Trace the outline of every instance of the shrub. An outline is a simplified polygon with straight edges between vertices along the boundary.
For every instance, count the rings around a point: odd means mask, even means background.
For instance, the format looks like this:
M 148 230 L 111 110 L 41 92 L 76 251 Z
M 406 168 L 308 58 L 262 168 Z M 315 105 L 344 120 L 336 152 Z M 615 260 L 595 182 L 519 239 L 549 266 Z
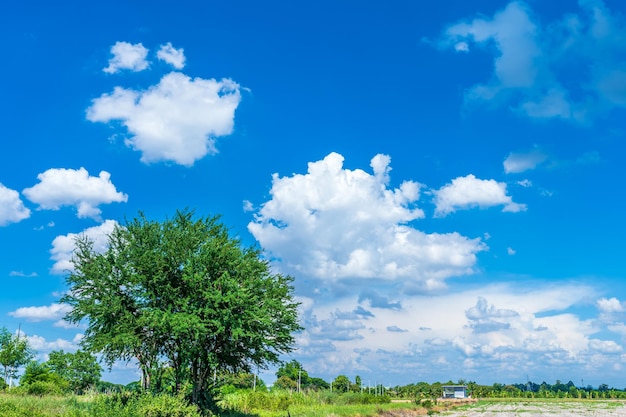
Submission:
M 200 417 L 201 415 L 197 406 L 188 403 L 184 398 L 177 396 L 172 396 L 165 394 L 161 394 L 157 395 L 146 395 L 139 397 L 137 409 L 137 415 L 144 417 Z
M 26 394 L 31 395 L 43 396 L 46 395 L 62 395 L 67 388 L 53 382 L 45 381 L 36 381 L 26 385 L 22 387 Z

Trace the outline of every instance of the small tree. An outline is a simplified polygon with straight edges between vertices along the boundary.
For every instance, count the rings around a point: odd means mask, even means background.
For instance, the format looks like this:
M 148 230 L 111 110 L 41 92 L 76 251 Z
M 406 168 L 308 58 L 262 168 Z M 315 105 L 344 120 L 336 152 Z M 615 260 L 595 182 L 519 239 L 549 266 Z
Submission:
M 341 392 L 346 392 L 350 390 L 351 383 L 348 377 L 344 375 L 340 375 L 335 378 L 335 379 L 332 384 L 332 387 L 334 391 Z
M 292 360 L 289 362 L 285 363 L 279 367 L 276 373 L 277 378 L 280 379 L 284 377 L 289 379 L 295 383 L 296 389 L 299 387 L 302 388 L 308 386 L 310 382 L 310 378 L 307 371 L 303 369 L 302 365 L 296 360 Z
M 20 386 L 26 387 L 26 392 L 33 394 L 43 395 L 46 394 L 59 394 L 69 390 L 69 383 L 59 375 L 52 372 L 46 363 L 42 363 L 32 360 L 26 366 L 23 374 L 20 379 Z
M 74 353 L 66 353 L 62 350 L 58 351 L 52 351 L 46 364 L 53 373 L 59 376 L 67 382 L 72 390 L 76 393 L 82 393 L 99 382 L 101 375 L 102 369 L 94 356 L 87 352 L 79 350 Z
M 12 335 L 5 327 L 0 330 L 0 365 L 2 369 L 5 385 L 12 387 L 13 379 L 17 377 L 17 372 L 20 367 L 25 365 L 34 357 L 34 353 L 30 347 L 26 338 L 19 335 Z

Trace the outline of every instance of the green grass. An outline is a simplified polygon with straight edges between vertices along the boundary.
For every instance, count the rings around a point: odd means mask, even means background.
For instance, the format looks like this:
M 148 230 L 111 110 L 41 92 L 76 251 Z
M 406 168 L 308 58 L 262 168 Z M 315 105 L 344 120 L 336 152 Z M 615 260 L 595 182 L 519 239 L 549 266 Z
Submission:
M 119 397 L 100 394 L 80 396 L 35 396 L 19 394 L 0 393 L 0 417 L 179 417 L 196 417 L 195 413 L 177 404 L 172 405 L 171 401 L 175 402 L 176 398 L 164 396 L 152 397 L 144 396 L 120 401 Z M 319 397 L 299 395 L 289 396 L 287 402 L 284 395 L 268 394 L 261 399 L 265 408 L 253 407 L 251 396 L 236 396 L 230 398 L 230 411 L 225 413 L 226 416 L 237 417 L 286 417 L 288 412 L 293 417 L 364 417 L 375 416 L 385 411 L 395 410 L 420 409 L 425 413 L 425 409 L 410 403 L 362 404 L 326 404 L 321 402 Z M 175 409 L 179 411 L 174 413 L 170 412 Z
M 120 396 L 99 394 L 79 396 L 37 396 L 0 392 L 0 417 L 199 417 L 199 412 L 176 397 L 164 396 Z M 296 395 L 287 396 L 283 393 L 268 393 L 264 395 L 238 395 L 227 397 L 229 411 L 223 416 L 234 417 L 286 417 L 288 412 L 291 417 L 374 417 L 382 414 L 393 415 L 426 415 L 428 410 L 413 403 L 355 404 L 328 403 L 328 399 L 337 400 L 323 395 Z M 457 412 L 487 411 L 500 407 L 509 407 L 519 415 L 534 413 L 545 404 L 546 409 L 577 410 L 595 411 L 596 413 L 625 406 L 626 402 L 613 400 L 545 399 L 485 399 L 473 404 L 454 407 Z M 436 408 L 444 417 L 447 413 L 443 410 Z
M 5 417 L 50 417 L 65 416 L 73 410 L 79 408 L 77 397 L 57 397 L 49 396 L 43 397 L 19 395 L 0 393 L 0 416 Z
M 42 396 L 44 397 L 25 395 L 0 393 L 0 417 L 7 417 L 201 417 L 196 407 L 187 404 L 179 398 L 163 395 L 153 397 L 148 395 L 124 398 L 118 396 L 98 395 L 75 396 L 69 395 L 64 397 Z

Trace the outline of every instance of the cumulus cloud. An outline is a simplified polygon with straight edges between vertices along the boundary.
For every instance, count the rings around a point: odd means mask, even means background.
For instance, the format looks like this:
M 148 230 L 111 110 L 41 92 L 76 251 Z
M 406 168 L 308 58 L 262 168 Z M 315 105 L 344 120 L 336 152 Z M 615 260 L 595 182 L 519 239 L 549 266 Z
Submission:
M 234 124 L 234 113 L 241 99 L 239 85 L 230 79 L 217 80 L 213 79 L 191 78 L 181 73 L 173 72 L 164 76 L 159 83 L 143 91 L 138 91 L 116 87 L 112 93 L 106 94 L 92 101 L 92 105 L 87 110 L 87 120 L 106 123 L 116 120 L 121 122 L 131 136 L 125 141 L 126 145 L 142 153 L 141 162 L 148 163 L 162 161 L 172 161 L 178 164 L 189 166 L 206 155 L 218 153 L 215 146 L 216 138 L 232 133 Z
M 146 59 L 148 53 L 148 49 L 144 47 L 141 43 L 133 44 L 126 42 L 121 42 L 117 41 L 111 48 L 111 53 L 113 56 L 109 61 L 107 67 L 103 69 L 104 72 L 112 74 L 119 72 L 122 70 L 129 70 L 134 72 L 138 72 L 148 68 L 149 63 Z
M 601 354 L 600 362 L 607 363 L 615 359 L 610 356 L 621 349 L 621 343 L 596 337 L 600 329 L 596 320 L 585 320 L 566 312 L 576 306 L 589 302 L 595 291 L 588 286 L 563 283 L 555 286 L 535 285 L 531 291 L 527 285 L 501 284 L 453 293 L 411 295 L 399 294 L 403 310 L 370 307 L 371 315 L 358 316 L 353 313 L 362 301 L 351 295 L 338 299 L 307 303 L 302 315 L 305 320 L 305 329 L 299 336 L 297 358 L 307 360 L 305 365 L 309 372 L 330 377 L 339 373 L 358 374 L 366 378 L 382 367 L 390 378 L 401 379 L 420 371 L 442 372 L 433 379 L 448 380 L 451 374 L 466 377 L 475 377 L 488 368 L 495 380 L 513 380 L 521 373 L 535 369 L 540 363 L 553 363 L 552 373 L 568 372 L 573 365 L 585 370 L 591 358 Z M 325 336 L 339 331 L 340 336 L 330 340 Z M 435 371 L 430 368 L 432 363 L 438 363 L 442 366 Z M 616 330 L 626 332 L 623 327 Z
M 161 46 L 157 54 L 157 58 L 171 65 L 175 68 L 179 70 L 184 68 L 186 59 L 184 53 L 184 49 L 180 48 L 178 49 L 173 47 L 171 43 L 168 42 L 167 44 Z
M 56 274 L 64 274 L 74 270 L 73 265 L 71 261 L 73 253 L 75 249 L 75 242 L 77 238 L 83 236 L 92 241 L 94 251 L 101 253 L 107 249 L 108 242 L 108 238 L 118 224 L 115 220 L 107 220 L 100 225 L 88 228 L 79 234 L 73 233 L 58 236 L 52 241 L 51 258 L 55 263 L 51 269 L 51 273 Z
M 613 109 L 626 107 L 626 66 L 624 40 L 626 36 L 626 25 L 623 16 L 610 11 L 601 0 L 579 1 L 579 13 L 570 13 L 553 22 L 537 22 L 527 2 L 513 1 L 490 17 L 480 17 L 451 24 L 445 30 L 439 45 L 463 53 L 476 50 L 483 50 L 493 54 L 493 70 L 490 79 L 468 88 L 465 98 L 468 103 L 486 103 L 507 106 L 528 117 L 539 119 L 559 118 L 582 122 Z M 568 69 L 583 62 L 594 64 L 588 70 L 573 73 Z
M 526 205 L 513 202 L 511 197 L 507 195 L 507 184 L 491 180 L 485 180 L 477 179 L 473 174 L 467 176 L 454 179 L 451 183 L 444 186 L 438 190 L 433 191 L 436 206 L 435 217 L 443 217 L 460 209 L 467 209 L 473 207 L 485 208 L 495 206 L 503 205 L 503 212 L 518 212 L 526 210 Z
M 45 338 L 38 335 L 27 336 L 27 339 L 31 348 L 41 354 L 53 351 L 63 350 L 67 352 L 73 352 L 79 349 L 79 344 L 83 336 L 82 334 L 77 334 L 71 341 L 69 340 L 59 338 L 55 340 L 49 341 Z
M 39 183 L 30 188 L 24 189 L 23 193 L 30 201 L 39 205 L 39 209 L 57 210 L 64 206 L 76 206 L 78 217 L 83 218 L 87 217 L 100 220 L 101 210 L 97 207 L 101 204 L 106 204 L 114 202 L 126 202 L 128 198 L 126 194 L 117 191 L 110 179 L 110 173 L 101 170 L 98 177 L 89 176 L 88 171 L 82 167 L 78 170 L 68 169 L 50 169 L 38 175 Z
M 9 276 L 16 277 L 36 277 L 38 274 L 36 272 L 28 273 L 29 274 L 22 272 L 24 271 L 11 271 L 9 274 Z
M 425 288 L 440 288 L 446 278 L 472 273 L 477 253 L 486 248 L 480 239 L 470 239 L 457 233 L 428 234 L 412 227 L 407 223 L 424 217 L 423 211 L 416 206 L 421 185 L 413 181 L 405 181 L 397 188 L 389 187 L 390 157 L 378 154 L 371 160 L 372 174 L 359 169 L 351 170 L 343 168 L 343 156 L 332 152 L 322 160 L 309 163 L 307 173 L 284 177 L 274 174 L 272 178 L 271 199 L 262 204 L 253 221 L 248 224 L 248 229 L 272 258 L 278 261 L 280 268 L 294 274 L 329 282 L 334 282 L 345 279 L 375 279 L 419 284 Z
M 623 303 L 617 299 L 617 298 L 613 297 L 608 299 L 606 298 L 602 298 L 597 301 L 597 306 L 600 312 L 608 314 L 616 313 L 620 313 L 625 311 Z
M 535 149 L 529 152 L 523 152 L 517 153 L 511 152 L 503 162 L 505 173 L 520 173 L 529 170 L 535 169 L 540 164 L 546 161 L 548 155 L 537 149 Z
M 482 297 L 478 297 L 476 305 L 465 311 L 465 315 L 470 322 L 469 326 L 476 332 L 485 332 L 498 331 L 510 328 L 510 323 L 506 322 L 506 318 L 511 318 L 519 316 L 517 312 L 507 309 L 496 309 L 494 305 L 489 305 L 486 299 Z
M 0 226 L 4 226 L 10 223 L 15 223 L 30 217 L 31 211 L 25 207 L 17 191 L 8 188 L 1 183 L 0 184 Z
M 71 310 L 71 307 L 66 304 L 54 303 L 48 306 L 40 306 L 22 307 L 12 312 L 9 312 L 9 315 L 16 318 L 21 318 L 29 321 L 36 322 L 50 320 L 58 320 L 65 316 L 65 314 Z

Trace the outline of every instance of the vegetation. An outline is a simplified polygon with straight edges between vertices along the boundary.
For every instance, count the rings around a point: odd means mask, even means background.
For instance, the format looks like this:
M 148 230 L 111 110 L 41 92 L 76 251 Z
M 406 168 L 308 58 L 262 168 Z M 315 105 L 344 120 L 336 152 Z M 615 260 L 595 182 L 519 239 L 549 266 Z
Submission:
M 11 334 L 5 327 L 0 329 L 0 363 L 4 384 L 5 385 L 13 386 L 13 381 L 17 376 L 18 369 L 29 362 L 35 354 L 31 350 L 26 338 L 20 337 L 19 331 L 16 335 Z
M 91 241 L 84 237 L 77 240 L 73 261 L 75 271 L 66 278 L 70 290 L 62 300 L 73 308 L 65 318 L 72 323 L 86 322 L 88 326 L 82 344 L 88 351 L 101 354 L 107 364 L 120 360 L 137 359 L 142 373 L 142 387 L 146 391 L 180 393 L 188 386 L 191 401 L 205 409 L 213 405 L 218 374 L 245 372 L 279 362 L 279 355 L 291 351 L 294 343 L 294 332 L 300 330 L 297 320 L 297 303 L 293 301 L 292 277 L 271 273 L 268 263 L 260 258 L 260 250 L 253 248 L 242 248 L 239 241 L 230 237 L 226 228 L 214 217 L 195 219 L 192 212 L 183 211 L 162 222 L 150 221 L 143 215 L 114 230 L 109 238 L 107 250 L 103 253 L 96 252 Z
M 73 260 L 75 271 L 67 277 L 69 290 L 62 300 L 73 308 L 65 318 L 73 323 L 87 323 L 82 349 L 75 352 L 52 351 L 45 362 L 36 361 L 26 338 L 2 328 L 0 336 L 0 417 L 61 417 L 197 417 L 211 415 L 274 417 L 296 416 L 368 416 L 380 414 L 398 407 L 414 409 L 416 413 L 429 414 L 436 412 L 444 384 L 420 382 L 396 387 L 364 386 L 359 375 L 352 380 L 346 375 L 338 375 L 332 382 L 311 376 L 296 359 L 283 364 L 278 368 L 274 385 L 270 388 L 252 372 L 271 364 L 279 364 L 280 355 L 293 350 L 294 332 L 299 331 L 291 277 L 271 273 L 267 262 L 262 260 L 258 249 L 242 247 L 240 242 L 230 236 L 217 217 L 195 218 L 193 212 L 183 211 L 162 222 L 150 221 L 142 215 L 119 227 L 110 236 L 105 253 L 96 252 L 91 241 L 84 237 L 78 239 Z M 461 380 L 454 384 L 467 385 L 471 397 L 495 400 L 514 398 L 533 399 L 626 399 L 626 391 L 603 384 L 598 387 L 578 387 L 572 382 L 479 385 L 475 382 Z M 136 359 L 141 370 L 142 380 L 123 386 L 101 381 L 102 369 L 94 354 L 99 354 L 107 366 L 118 360 Z M 392 403 L 393 399 L 409 400 L 402 404 Z M 12 386 L 19 376 L 19 387 Z

